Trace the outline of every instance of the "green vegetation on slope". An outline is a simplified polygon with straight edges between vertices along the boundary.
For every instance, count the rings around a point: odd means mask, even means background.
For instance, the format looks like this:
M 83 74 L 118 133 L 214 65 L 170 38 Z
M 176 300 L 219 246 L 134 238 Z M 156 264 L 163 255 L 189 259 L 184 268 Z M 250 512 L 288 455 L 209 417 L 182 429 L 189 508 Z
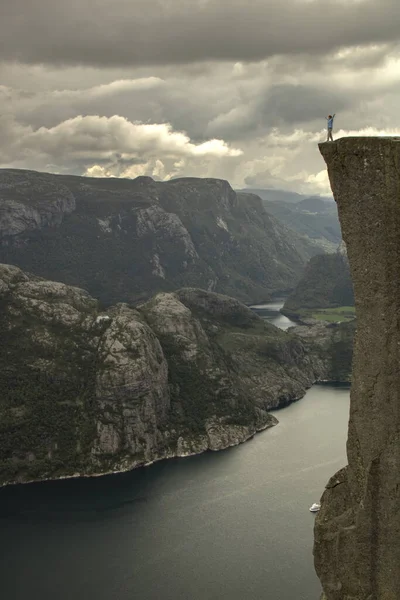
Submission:
M 321 309 L 313 311 L 310 316 L 314 319 L 331 322 L 340 322 L 353 320 L 355 317 L 355 306 L 343 306 L 341 307 L 325 309 Z
M 14 302 L 10 314 L 7 299 L 3 297 L 0 308 L 0 387 L 2 391 L 0 405 L 0 480 L 34 478 L 40 478 L 73 472 L 83 468 L 89 450 L 95 436 L 94 403 L 95 394 L 94 355 L 79 331 L 54 323 L 48 327 L 44 339 L 48 342 L 43 344 L 40 340 L 43 330 L 39 319 Z M 18 308 L 22 311 L 17 319 L 13 316 Z M 39 365 L 49 365 L 45 370 Z

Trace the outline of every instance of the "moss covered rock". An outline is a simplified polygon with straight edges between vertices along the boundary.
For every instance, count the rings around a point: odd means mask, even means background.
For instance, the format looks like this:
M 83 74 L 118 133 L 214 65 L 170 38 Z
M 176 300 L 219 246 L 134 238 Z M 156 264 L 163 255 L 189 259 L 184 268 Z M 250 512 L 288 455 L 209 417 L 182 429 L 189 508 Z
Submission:
M 35 480 L 78 475 L 91 475 L 125 470 L 164 458 L 220 449 L 239 443 L 277 422 L 267 411 L 300 397 L 319 375 L 301 339 L 281 331 L 265 322 L 237 300 L 197 289 L 183 289 L 173 293 L 162 293 L 135 309 L 119 304 L 102 313 L 96 301 L 84 290 L 38 278 L 9 265 L 0 265 L 0 483 Z

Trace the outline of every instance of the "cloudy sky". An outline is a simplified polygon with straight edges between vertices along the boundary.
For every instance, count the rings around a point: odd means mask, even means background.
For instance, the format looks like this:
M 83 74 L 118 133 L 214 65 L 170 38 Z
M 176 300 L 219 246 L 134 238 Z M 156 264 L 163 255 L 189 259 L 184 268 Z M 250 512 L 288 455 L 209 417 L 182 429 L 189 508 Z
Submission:
M 133 177 L 144 174 L 160 179 L 189 175 L 227 178 L 234 187 L 273 187 L 307 193 L 329 193 L 327 176 L 316 144 L 324 139 L 327 113 L 336 112 L 334 136 L 355 135 L 400 134 L 400 0 L 68 0 L 2 0 L 0 11 L 0 166 L 99 176 Z

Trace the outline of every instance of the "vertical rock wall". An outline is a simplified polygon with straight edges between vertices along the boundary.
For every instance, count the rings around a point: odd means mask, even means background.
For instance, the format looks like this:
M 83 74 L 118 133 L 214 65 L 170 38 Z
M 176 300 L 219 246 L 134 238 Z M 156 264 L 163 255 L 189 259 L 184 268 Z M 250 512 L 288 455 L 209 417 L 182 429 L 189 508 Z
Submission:
M 356 302 L 357 331 L 354 350 L 350 416 L 347 447 L 348 466 L 332 477 L 323 495 L 322 508 L 316 521 L 314 553 L 316 570 L 324 589 L 327 600 L 400 600 L 400 138 L 341 138 L 337 142 L 320 144 L 320 151 L 327 164 L 332 190 L 337 203 L 344 241 L 347 246 Z

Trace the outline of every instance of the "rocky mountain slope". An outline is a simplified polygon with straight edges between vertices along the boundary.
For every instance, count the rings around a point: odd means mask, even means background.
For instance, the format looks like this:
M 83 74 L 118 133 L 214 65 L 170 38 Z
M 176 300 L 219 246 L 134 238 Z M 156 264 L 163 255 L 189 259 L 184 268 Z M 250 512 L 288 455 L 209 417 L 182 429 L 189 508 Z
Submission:
M 293 292 L 288 296 L 282 311 L 285 315 L 298 318 L 312 309 L 321 308 L 334 308 L 340 306 L 354 306 L 354 297 L 351 276 L 345 245 L 341 244 L 336 253 L 332 254 L 317 255 L 311 259 L 306 267 L 303 275 Z
M 301 338 L 314 365 L 319 365 L 319 370 L 322 378 L 326 381 L 338 383 L 347 383 L 351 382 L 352 363 L 354 340 L 356 329 L 356 319 L 349 322 L 333 323 L 328 323 L 321 321 L 317 321 L 310 319 L 301 325 L 291 328 L 290 333 Z
M 274 216 L 281 222 L 291 229 L 302 235 L 306 236 L 322 249 L 328 252 L 332 252 L 341 241 L 341 233 L 336 204 L 330 200 L 317 197 L 309 197 L 294 203 L 282 202 L 263 200 L 263 205 L 267 212 Z
M 322 497 L 322 507 L 316 519 L 314 553 L 316 570 L 323 586 L 325 600 L 397 600 L 400 596 L 400 371 L 400 330 L 399 326 L 400 296 L 399 258 L 400 254 L 400 180 L 399 173 L 400 151 L 399 138 L 360 138 L 342 138 L 332 143 L 320 144 L 320 150 L 327 164 L 331 185 L 338 206 L 344 239 L 347 247 L 356 302 L 357 331 L 355 341 L 347 448 L 348 464 L 331 478 Z
M 276 189 L 244 189 L 239 191 L 255 194 L 261 198 L 264 207 L 268 213 L 274 216 L 281 222 L 294 231 L 307 237 L 327 252 L 332 252 L 342 240 L 341 232 L 336 205 L 332 197 L 318 196 L 312 196 Z
M 265 300 L 273 292 L 292 289 L 309 258 L 318 251 L 307 239 L 289 230 L 264 211 L 260 198 L 251 194 L 235 193 L 226 181 L 211 179 L 180 179 L 161 183 L 144 176 L 133 180 L 86 178 L 7 169 L 0 171 L 0 261 L 18 266 L 40 276 L 84 288 L 106 305 L 124 301 L 132 304 L 147 299 L 159 291 L 170 291 L 187 285 L 227 294 L 249 303 Z
M 314 360 L 301 338 L 281 331 L 261 319 L 237 300 L 197 289 L 182 289 L 173 293 L 161 293 L 135 309 L 121 303 L 101 312 L 98 303 L 84 290 L 29 275 L 14 266 L 0 264 L 0 483 L 34 480 L 84 474 L 90 475 L 129 469 L 163 458 L 220 449 L 239 443 L 277 422 L 267 411 L 302 396 L 309 385 L 325 375 L 326 369 L 323 359 Z

